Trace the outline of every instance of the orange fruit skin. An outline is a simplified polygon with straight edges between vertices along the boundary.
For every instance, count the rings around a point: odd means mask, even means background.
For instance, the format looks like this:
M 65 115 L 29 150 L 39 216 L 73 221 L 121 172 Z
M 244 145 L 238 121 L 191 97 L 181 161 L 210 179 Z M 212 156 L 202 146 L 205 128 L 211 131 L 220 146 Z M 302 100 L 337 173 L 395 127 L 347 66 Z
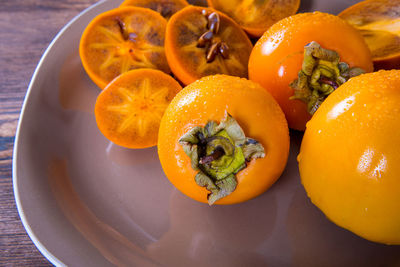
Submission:
M 302 141 L 300 153 L 298 157 L 301 180 L 312 202 L 331 220 L 336 224 L 368 240 L 388 244 L 400 244 L 400 133 L 400 70 L 374 72 L 355 77 L 340 87 L 325 100 L 309 122 Z
M 271 26 L 257 42 L 253 49 L 249 59 L 249 79 L 257 82 L 270 92 L 280 105 L 286 116 L 290 128 L 298 130 L 304 131 L 306 123 L 311 117 L 307 110 L 306 104 L 299 100 L 289 100 L 295 91 L 288 85 L 296 79 L 301 68 L 303 59 L 304 46 L 312 41 L 316 41 L 324 48 L 336 51 L 340 56 L 340 60 L 346 62 L 352 67 L 359 67 L 363 69 L 367 72 L 371 72 L 373 69 L 372 61 L 370 52 L 363 38 L 359 32 L 343 20 L 333 15 L 319 12 L 298 14 L 284 19 Z
M 182 88 L 179 83 L 170 76 L 158 70 L 150 69 L 138 69 L 125 72 L 116 78 L 98 95 L 95 106 L 95 112 L 96 122 L 99 129 L 107 139 L 118 145 L 128 148 L 146 148 L 156 145 L 160 121 L 163 114 L 168 104 L 173 98 Z
M 146 8 L 128 6 L 118 8 L 104 12 L 95 17 L 84 30 L 80 41 L 79 52 L 83 67 L 90 78 L 94 83 L 102 89 L 115 78 L 122 73 L 132 69 L 143 68 L 150 68 L 159 69 L 167 73 L 171 72 L 165 56 L 164 47 L 165 30 L 167 22 L 160 14 L 150 9 Z M 117 19 L 126 19 L 132 23 L 132 25 L 125 21 L 128 30 L 135 35 L 135 41 L 122 40 L 122 35 L 118 26 Z M 108 67 L 102 68 L 102 65 L 111 58 L 114 58 L 116 62 L 108 65 Z M 107 45 L 100 49 L 97 47 L 100 45 Z M 128 52 L 129 49 L 133 49 L 133 53 Z M 150 27 L 144 30 L 146 24 Z M 105 29 L 109 34 L 103 33 Z M 132 61 L 135 56 L 139 58 Z
M 289 134 L 287 124 L 284 115 L 276 101 L 261 86 L 246 79 L 224 75 L 216 75 L 203 78 L 191 84 L 178 93 L 168 107 L 161 121 L 158 142 L 158 154 L 163 169 L 170 182 L 183 193 L 195 200 L 206 203 L 208 191 L 204 188 L 197 185 L 194 178 L 197 172 L 191 168 L 190 158 L 186 155 L 178 141 L 182 135 L 195 126 L 203 126 L 210 120 L 221 121 L 226 111 L 236 119 L 247 137 L 254 138 L 262 144 L 265 150 L 266 157 L 250 161 L 245 169 L 236 174 L 238 184 L 236 190 L 229 195 L 219 200 L 214 204 L 235 204 L 251 199 L 265 192 L 279 177 L 285 168 L 289 151 Z

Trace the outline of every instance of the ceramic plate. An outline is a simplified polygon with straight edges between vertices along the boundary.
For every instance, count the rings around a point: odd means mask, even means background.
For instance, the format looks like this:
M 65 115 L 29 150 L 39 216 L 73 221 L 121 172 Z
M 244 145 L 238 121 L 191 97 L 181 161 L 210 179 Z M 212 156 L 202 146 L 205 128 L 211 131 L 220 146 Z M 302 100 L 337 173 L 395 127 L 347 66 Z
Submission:
M 118 6 L 121 1 L 110 0 L 100 2 L 82 13 L 61 31 L 44 54 L 31 81 L 23 108 L 16 138 L 13 171 L 15 195 L 20 216 L 29 235 L 38 248 L 53 264 L 73 266 L 110 266 L 115 265 L 138 266 L 365 266 L 400 264 L 400 247 L 381 245 L 364 240 L 330 222 L 308 199 L 300 182 L 296 160 L 301 140 L 301 133 L 291 132 L 291 151 L 287 167 L 279 181 L 268 191 L 255 199 L 238 205 L 210 207 L 187 198 L 172 186 L 162 172 L 155 148 L 139 150 L 130 150 L 119 147 L 107 141 L 97 129 L 93 112 L 95 100 L 99 90 L 84 73 L 78 54 L 78 46 L 81 34 L 90 20 L 100 13 Z M 319 10 L 336 13 L 357 1 L 303 0 L 301 11 Z

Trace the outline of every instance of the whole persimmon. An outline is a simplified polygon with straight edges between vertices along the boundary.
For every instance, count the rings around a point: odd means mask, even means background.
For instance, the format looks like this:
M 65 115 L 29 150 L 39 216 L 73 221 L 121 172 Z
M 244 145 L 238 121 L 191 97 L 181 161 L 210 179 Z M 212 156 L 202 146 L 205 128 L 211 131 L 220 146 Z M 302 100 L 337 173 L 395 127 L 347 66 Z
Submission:
M 161 121 L 158 139 L 158 154 L 163 169 L 170 182 L 184 194 L 198 201 L 211 204 L 232 204 L 242 202 L 253 198 L 265 192 L 280 176 L 285 167 L 289 151 L 289 136 L 287 123 L 283 113 L 279 106 L 270 94 L 257 84 L 244 78 L 222 75 L 214 75 L 205 77 L 189 85 L 177 94 L 168 107 Z
M 249 79 L 259 83 L 272 94 L 280 105 L 286 116 L 290 128 L 303 131 L 307 122 L 318 107 L 329 94 L 351 77 L 364 72 L 371 72 L 373 68 L 371 56 L 369 49 L 360 33 L 345 21 L 334 15 L 318 12 L 312 13 L 301 13 L 284 19 L 271 26 L 257 42 L 250 56 L 249 63 Z
M 393 70 L 364 74 L 353 78 L 340 87 L 325 100 L 309 122 L 305 131 L 298 158 L 301 180 L 312 202 L 324 212 L 326 216 L 336 224 L 351 231 L 364 238 L 373 241 L 388 244 L 400 244 L 400 133 L 400 70 Z

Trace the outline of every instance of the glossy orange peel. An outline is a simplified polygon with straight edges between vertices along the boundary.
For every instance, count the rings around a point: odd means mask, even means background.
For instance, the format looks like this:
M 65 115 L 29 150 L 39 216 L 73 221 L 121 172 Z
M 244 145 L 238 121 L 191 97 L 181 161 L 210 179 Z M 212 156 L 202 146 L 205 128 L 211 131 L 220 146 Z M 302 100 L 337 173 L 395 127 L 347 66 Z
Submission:
M 164 172 L 172 184 L 183 193 L 191 198 L 204 203 L 208 203 L 210 191 L 196 182 L 196 176 L 200 172 L 193 165 L 193 159 L 185 152 L 185 148 L 182 144 L 184 136 L 199 127 L 203 127 L 213 121 L 218 124 L 224 121 L 228 114 L 239 124 L 245 136 L 258 141 L 265 150 L 265 156 L 252 159 L 245 163 L 245 167 L 236 172 L 238 165 L 233 166 L 237 185 L 234 191 L 228 195 L 216 201 L 215 204 L 234 204 L 249 200 L 265 192 L 281 175 L 286 165 L 289 151 L 289 134 L 286 120 L 279 106 L 270 94 L 257 84 L 247 79 L 225 75 L 211 75 L 203 78 L 189 85 L 179 92 L 168 107 L 161 121 L 158 142 L 158 154 Z
M 384 71 L 359 75 L 351 79 L 335 91 L 325 100 L 309 122 L 303 138 L 298 158 L 301 180 L 312 202 L 324 212 L 326 216 L 336 224 L 368 240 L 388 244 L 400 244 L 400 164 L 400 137 L 399 133 L 400 125 L 400 70 Z

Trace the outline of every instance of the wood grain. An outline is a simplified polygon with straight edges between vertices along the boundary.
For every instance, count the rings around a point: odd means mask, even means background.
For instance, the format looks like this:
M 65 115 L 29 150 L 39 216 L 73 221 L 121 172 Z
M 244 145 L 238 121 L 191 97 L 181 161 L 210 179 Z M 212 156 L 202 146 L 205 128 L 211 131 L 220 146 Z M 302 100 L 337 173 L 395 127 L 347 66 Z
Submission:
M 20 111 L 29 82 L 39 60 L 48 45 L 57 33 L 66 23 L 83 10 L 98 1 L 92 0 L 0 0 L 0 86 L 0 266 L 52 266 L 40 253 L 25 232 L 19 217 L 15 203 L 12 185 L 12 154 L 14 139 Z

